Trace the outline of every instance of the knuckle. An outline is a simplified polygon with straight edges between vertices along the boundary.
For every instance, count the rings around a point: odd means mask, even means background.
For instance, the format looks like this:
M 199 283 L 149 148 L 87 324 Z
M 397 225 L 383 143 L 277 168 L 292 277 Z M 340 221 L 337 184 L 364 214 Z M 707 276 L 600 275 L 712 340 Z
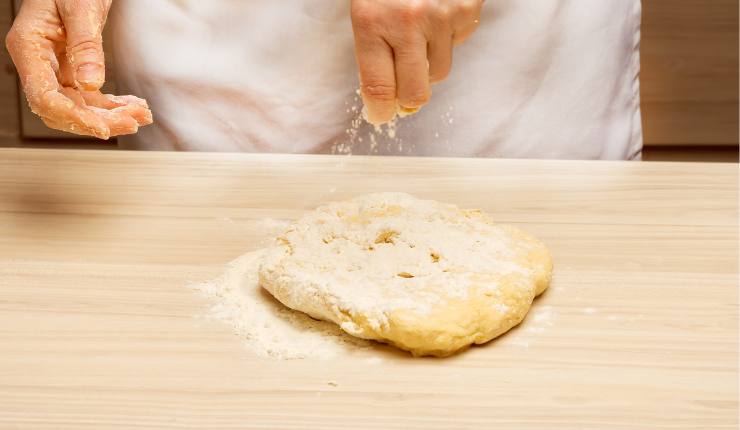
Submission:
M 437 9 L 435 14 L 438 20 L 439 21 L 444 22 L 448 22 L 452 17 L 452 11 L 451 7 L 447 4 L 441 6 Z
M 425 19 L 429 9 L 428 2 L 427 0 L 409 0 L 403 5 L 398 12 L 398 17 L 402 22 L 410 24 L 417 23 Z
M 88 39 L 72 44 L 67 47 L 67 52 L 72 58 L 77 57 L 99 57 L 102 53 L 102 41 L 98 40 L 92 40 Z
M 479 6 L 480 2 L 479 0 L 463 0 L 458 3 L 458 11 L 463 14 L 467 15 L 474 14 L 477 10 Z
M 13 25 L 6 35 L 5 40 L 5 45 L 7 50 L 12 53 L 14 47 L 18 45 L 21 39 L 21 37 L 17 28 Z
M 353 24 L 355 27 L 363 29 L 369 29 L 375 27 L 378 17 L 375 8 L 362 2 L 359 2 L 352 7 L 351 16 Z
M 5 36 L 5 43 L 6 49 L 14 61 L 21 60 L 26 53 L 33 48 L 33 44 L 29 41 L 29 35 L 26 28 L 14 24 Z
M 366 96 L 376 100 L 383 101 L 391 101 L 395 100 L 396 96 L 396 89 L 394 85 L 382 82 L 371 81 L 362 84 L 362 93 Z

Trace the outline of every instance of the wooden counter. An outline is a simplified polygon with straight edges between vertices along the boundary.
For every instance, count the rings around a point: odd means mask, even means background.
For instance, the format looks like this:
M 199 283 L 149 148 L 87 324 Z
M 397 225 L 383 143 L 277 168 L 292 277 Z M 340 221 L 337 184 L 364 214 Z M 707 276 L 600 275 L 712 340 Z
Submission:
M 738 420 L 738 171 L 737 164 L 694 164 L 343 157 L 114 152 L 0 149 L 0 429 L 391 429 L 514 429 L 737 428 Z M 193 317 L 203 313 L 208 304 L 185 286 L 190 281 L 215 277 L 227 261 L 266 242 L 263 218 L 291 219 L 323 202 L 375 191 L 399 191 L 487 210 L 499 221 L 519 225 L 543 239 L 551 247 L 556 266 L 552 288 L 534 305 L 533 314 L 547 312 L 545 324 L 532 317 L 501 339 L 448 359 L 414 359 L 379 347 L 377 364 L 343 358 L 331 361 L 268 361 L 250 356 L 227 326 Z

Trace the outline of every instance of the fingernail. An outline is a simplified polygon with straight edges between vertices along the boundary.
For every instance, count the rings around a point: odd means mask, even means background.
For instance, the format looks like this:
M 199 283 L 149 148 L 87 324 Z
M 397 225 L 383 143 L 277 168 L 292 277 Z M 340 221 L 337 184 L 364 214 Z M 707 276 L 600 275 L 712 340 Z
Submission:
M 77 68 L 76 78 L 77 82 L 83 85 L 90 86 L 101 86 L 104 80 L 103 68 L 96 64 L 84 64 Z
M 415 113 L 419 111 L 421 107 L 407 107 L 400 105 L 399 104 L 397 113 L 399 117 L 403 117 L 402 118 Z

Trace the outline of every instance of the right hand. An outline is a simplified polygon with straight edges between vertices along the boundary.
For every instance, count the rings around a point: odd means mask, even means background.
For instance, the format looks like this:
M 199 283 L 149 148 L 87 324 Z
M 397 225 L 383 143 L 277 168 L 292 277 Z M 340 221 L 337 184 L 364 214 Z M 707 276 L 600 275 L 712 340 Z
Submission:
M 105 139 L 115 136 L 137 133 L 138 128 L 152 123 L 152 115 L 145 100 L 132 96 L 117 96 L 101 93 L 100 89 L 105 81 L 105 70 L 102 33 L 112 0 L 25 0 L 6 38 L 6 46 L 18 71 L 21 84 L 31 108 L 49 127 L 63 131 Z
M 366 119 L 376 126 L 392 120 L 398 112 L 405 114 L 413 113 L 427 103 L 431 96 L 430 84 L 443 81 L 451 70 L 453 47 L 465 41 L 478 28 L 483 0 L 352 0 L 351 7 L 352 21 L 355 38 L 355 51 L 360 75 L 361 93 L 366 111 Z

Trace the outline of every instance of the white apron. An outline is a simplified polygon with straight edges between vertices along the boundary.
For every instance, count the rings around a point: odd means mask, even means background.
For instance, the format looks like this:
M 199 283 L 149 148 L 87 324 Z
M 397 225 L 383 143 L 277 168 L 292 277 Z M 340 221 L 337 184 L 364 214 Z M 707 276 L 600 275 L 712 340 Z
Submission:
M 491 0 L 485 3 L 478 31 L 465 43 L 454 50 L 453 70 L 446 81 L 434 86 L 431 102 L 415 115 L 399 120 L 394 133 L 374 133 L 369 125 L 356 120 L 361 109 L 348 0 L 116 0 L 110 18 L 119 91 L 147 98 L 152 108 L 156 124 L 142 128 L 137 135 L 121 139 L 123 148 L 166 150 L 379 154 L 587 159 L 638 159 L 642 145 L 638 79 L 641 4 L 639 0 Z

